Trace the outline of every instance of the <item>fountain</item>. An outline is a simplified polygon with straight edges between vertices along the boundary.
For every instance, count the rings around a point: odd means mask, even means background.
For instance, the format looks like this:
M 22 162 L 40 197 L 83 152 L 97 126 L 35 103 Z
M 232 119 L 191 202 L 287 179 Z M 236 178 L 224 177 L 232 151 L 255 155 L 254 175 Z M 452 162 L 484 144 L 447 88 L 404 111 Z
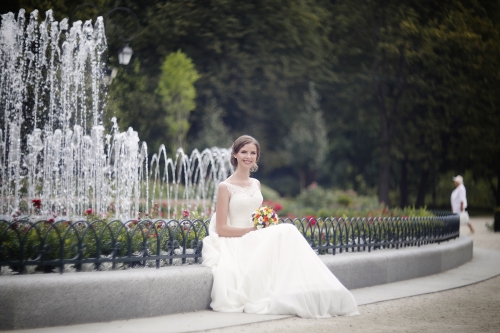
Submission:
M 4 219 L 29 218 L 78 218 L 90 212 L 123 220 L 134 219 L 141 213 L 166 219 L 175 218 L 184 210 L 195 212 L 201 217 L 207 217 L 214 209 L 217 184 L 233 171 L 229 162 L 230 150 L 216 147 L 202 151 L 195 150 L 188 155 L 180 148 L 173 157 L 168 157 L 163 144 L 149 162 L 147 144 L 139 141 L 139 135 L 132 128 L 120 133 L 115 117 L 108 132 L 103 125 L 103 110 L 106 104 L 106 91 L 104 83 L 104 73 L 107 45 L 102 17 L 98 17 L 95 23 L 76 21 L 70 28 L 67 20 L 55 21 L 51 10 L 46 12 L 45 20 L 38 24 L 38 10 L 33 10 L 26 24 L 25 11 L 21 8 L 17 17 L 12 13 L 3 14 L 0 31 L 0 212 Z

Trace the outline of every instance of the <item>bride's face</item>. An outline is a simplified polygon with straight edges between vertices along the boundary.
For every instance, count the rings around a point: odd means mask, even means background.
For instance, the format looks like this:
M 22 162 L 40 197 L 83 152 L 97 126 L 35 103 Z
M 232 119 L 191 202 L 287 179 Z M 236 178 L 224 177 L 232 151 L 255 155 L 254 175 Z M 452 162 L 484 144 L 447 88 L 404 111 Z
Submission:
M 257 157 L 257 148 L 255 144 L 251 143 L 245 145 L 234 155 L 238 162 L 238 167 L 243 167 L 241 168 L 249 169 L 255 164 Z

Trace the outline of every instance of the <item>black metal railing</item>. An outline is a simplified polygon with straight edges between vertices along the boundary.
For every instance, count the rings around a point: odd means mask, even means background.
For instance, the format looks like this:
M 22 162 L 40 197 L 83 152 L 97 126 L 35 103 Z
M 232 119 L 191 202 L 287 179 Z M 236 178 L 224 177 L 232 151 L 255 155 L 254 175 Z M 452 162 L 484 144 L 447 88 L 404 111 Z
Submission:
M 117 220 L 109 221 L 41 221 L 33 222 L 26 220 L 11 221 L 0 220 L 0 268 L 3 274 L 43 272 L 54 272 L 123 269 L 145 267 L 155 267 L 199 263 L 202 252 L 202 239 L 208 235 L 209 220 L 133 220 L 125 222 Z M 345 218 L 284 219 L 279 222 L 294 224 L 307 240 L 313 249 L 320 254 L 334 254 L 344 252 L 369 251 L 386 248 L 397 248 L 443 242 L 459 236 L 459 220 L 457 215 L 432 217 L 388 218 Z
M 449 216 L 454 214 L 451 210 L 439 209 L 430 209 L 432 210 L 427 210 L 429 211 L 435 216 Z

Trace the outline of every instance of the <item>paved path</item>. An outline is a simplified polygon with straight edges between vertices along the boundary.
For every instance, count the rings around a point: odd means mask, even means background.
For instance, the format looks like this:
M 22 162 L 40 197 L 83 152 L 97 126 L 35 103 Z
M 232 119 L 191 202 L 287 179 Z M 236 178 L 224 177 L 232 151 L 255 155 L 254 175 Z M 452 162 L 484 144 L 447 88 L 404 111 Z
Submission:
M 202 331 L 231 333 L 254 332 L 368 332 L 372 333 L 381 332 L 500 332 L 500 234 L 486 230 L 485 224 L 493 222 L 491 217 L 472 219 L 476 233 L 470 236 L 474 242 L 474 256 L 470 262 L 457 268 L 436 275 L 389 284 L 352 290 L 360 308 L 361 315 L 353 317 L 340 317 L 318 320 L 304 319 L 292 316 L 277 316 L 236 313 L 230 314 L 205 311 L 149 318 L 49 328 L 9 331 L 7 332 L 46 333 L 100 333 L 109 332 L 130 333 L 134 332 L 157 333 L 192 332 Z M 468 235 L 468 228 L 462 228 L 461 233 Z

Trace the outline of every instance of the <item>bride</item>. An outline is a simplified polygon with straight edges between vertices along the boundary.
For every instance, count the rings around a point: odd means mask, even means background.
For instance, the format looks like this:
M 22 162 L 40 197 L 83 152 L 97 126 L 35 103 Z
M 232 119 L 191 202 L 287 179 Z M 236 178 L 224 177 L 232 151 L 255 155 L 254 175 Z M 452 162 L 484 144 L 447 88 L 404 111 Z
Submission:
M 251 136 L 244 135 L 238 138 L 232 146 L 231 164 L 237 169 L 232 175 L 219 184 L 216 211 L 211 220 L 209 234 L 203 241 L 202 259 L 204 265 L 212 268 L 214 280 L 211 295 L 212 299 L 211 306 L 213 310 L 221 312 L 243 312 L 259 314 L 293 314 L 305 318 L 326 318 L 338 315 L 359 315 L 354 298 L 322 262 L 295 226 L 290 224 L 282 224 L 258 230 L 253 226 L 251 215 L 263 202 L 259 181 L 250 177 L 250 172 L 256 171 L 260 153 L 259 143 Z

